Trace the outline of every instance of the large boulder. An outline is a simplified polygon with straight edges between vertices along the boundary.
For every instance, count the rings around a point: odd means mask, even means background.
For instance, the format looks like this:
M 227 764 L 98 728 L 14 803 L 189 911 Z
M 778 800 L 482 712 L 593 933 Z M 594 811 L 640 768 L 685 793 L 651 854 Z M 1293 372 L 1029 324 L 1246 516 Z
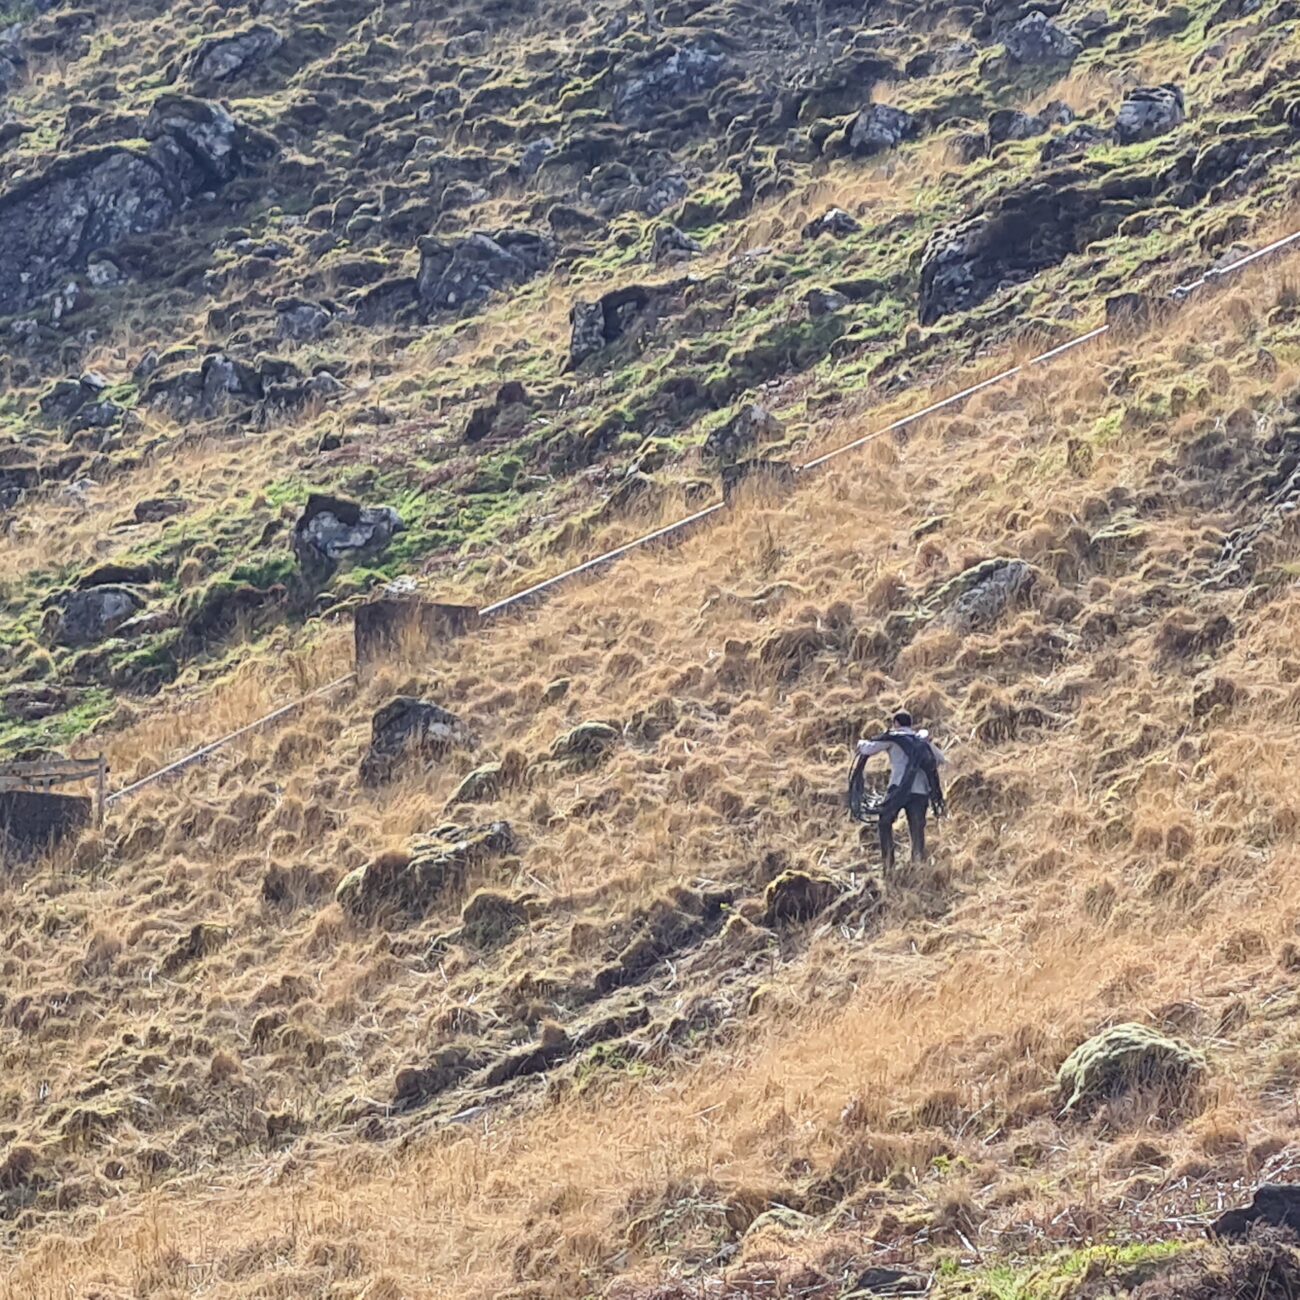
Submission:
M 1076 1048 L 1057 1071 L 1058 1098 L 1064 1113 L 1084 1113 L 1107 1101 L 1139 1090 L 1164 1094 L 1173 1110 L 1178 1109 L 1207 1069 L 1204 1056 L 1186 1044 L 1138 1023 L 1124 1023 L 1105 1029 Z
M 499 821 L 477 826 L 445 825 L 413 840 L 408 852 L 383 854 L 344 877 L 336 889 L 336 899 L 348 914 L 365 920 L 385 911 L 423 912 L 448 890 L 462 887 L 471 870 L 516 852 L 517 842 L 509 822 Z
M 635 126 L 650 126 L 658 117 L 680 112 L 721 82 L 732 68 L 732 62 L 716 40 L 704 37 L 666 48 L 660 47 L 639 60 L 636 66 L 619 76 L 614 88 L 612 109 L 615 122 Z
M 1144 141 L 1172 131 L 1185 120 L 1185 106 L 1181 89 L 1172 82 L 1157 87 L 1135 89 L 1127 94 L 1116 117 L 1114 132 L 1118 144 L 1129 144 Z
M 616 727 L 602 721 L 587 721 L 577 725 L 555 739 L 550 748 L 550 756 L 552 760 L 569 766 L 581 768 L 594 767 L 621 740 L 621 734 Z
M 1009 59 L 1013 64 L 1033 66 L 1069 64 L 1082 52 L 1082 45 L 1075 37 L 1055 23 L 1039 10 L 1033 10 L 1003 34 L 1003 42 Z
M 943 587 L 931 603 L 940 610 L 935 623 L 963 635 L 992 628 L 1006 611 L 1027 598 L 1037 582 L 1038 572 L 1033 566 L 1020 559 L 995 558 L 971 567 Z
M 204 88 L 217 83 L 230 82 L 246 74 L 281 48 L 285 39 L 273 26 L 257 23 L 238 31 L 208 37 L 201 42 L 186 61 L 184 73 L 191 83 Z
M 896 148 L 902 142 L 919 134 L 920 126 L 916 118 L 904 110 L 882 104 L 871 104 L 858 114 L 848 134 L 848 145 L 856 154 L 869 155 Z
M 454 243 L 431 237 L 420 240 L 421 263 L 415 286 L 417 300 L 425 314 L 441 309 L 462 311 L 479 307 L 494 291 L 525 282 L 548 267 L 554 256 L 554 245 L 549 238 L 525 230 L 503 229 L 491 233 L 477 232 Z
M 69 274 L 83 271 L 93 255 L 133 236 L 151 233 L 168 225 L 198 193 L 217 188 L 272 153 L 270 138 L 244 127 L 220 105 L 166 94 L 157 100 L 143 128 L 148 147 L 111 144 L 61 157 L 44 170 L 0 192 L 0 302 L 9 313 L 26 310 L 55 288 L 64 289 Z
M 364 561 L 376 558 L 403 527 L 401 517 L 390 507 L 362 507 L 351 501 L 323 494 L 312 494 L 295 526 L 292 545 L 305 577 L 312 582 L 328 581 L 343 560 Z
M 572 370 L 622 337 L 630 325 L 645 309 L 659 290 L 648 286 L 631 285 L 608 293 L 594 302 L 579 300 L 574 303 L 570 312 L 571 333 L 568 368 Z
M 61 600 L 54 628 L 54 640 L 60 645 L 75 648 L 97 644 L 112 636 L 136 615 L 143 603 L 135 593 L 125 587 L 106 585 L 68 593 Z
M 408 696 L 398 696 L 373 715 L 371 745 L 361 764 L 360 774 L 363 784 L 375 785 L 391 780 L 401 767 L 413 761 L 431 762 L 445 758 L 455 747 L 468 745 L 471 739 L 467 730 L 455 715 L 437 705 Z

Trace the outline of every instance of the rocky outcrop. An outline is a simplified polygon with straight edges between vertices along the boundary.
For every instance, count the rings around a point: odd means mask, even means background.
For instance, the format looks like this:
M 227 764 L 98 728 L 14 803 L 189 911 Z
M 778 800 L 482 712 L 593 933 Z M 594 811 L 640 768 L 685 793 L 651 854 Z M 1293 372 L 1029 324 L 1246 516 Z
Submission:
M 228 83 L 246 75 L 266 59 L 278 51 L 284 43 L 284 38 L 274 27 L 258 23 L 239 31 L 209 37 L 201 42 L 186 62 L 183 75 L 198 88 L 206 89 L 218 83 Z
M 318 584 L 329 580 L 343 560 L 362 561 L 377 558 L 403 526 L 401 518 L 391 507 L 362 507 L 351 501 L 322 494 L 312 494 L 295 527 L 292 544 L 304 576 L 311 583 Z
M 1073 111 L 1064 103 L 1057 101 L 1045 107 L 1040 113 L 1031 115 L 1016 109 L 998 109 L 989 116 L 987 132 L 989 143 L 995 146 L 1004 142 L 1025 140 L 1045 133 L 1054 125 L 1069 125 L 1074 119 Z
M 1163 184 L 1159 179 L 1137 176 L 1097 180 L 1081 169 L 1044 176 L 996 196 L 971 217 L 935 233 L 926 244 L 921 263 L 919 313 L 921 324 L 928 325 L 951 313 L 977 306 L 1004 284 L 1021 282 L 1082 248 L 1084 244 L 1111 234 L 1125 217 L 1147 205 Z
M 1112 133 L 1104 129 L 1086 122 L 1077 124 L 1067 131 L 1045 143 L 1039 155 L 1043 162 L 1048 163 L 1070 156 L 1081 154 L 1092 148 L 1113 138 Z
M 56 287 L 62 288 L 69 274 L 84 270 L 92 254 L 132 237 L 166 227 L 199 193 L 220 187 L 244 170 L 269 158 L 274 148 L 269 138 L 242 125 L 217 103 L 166 94 L 157 100 L 144 126 L 147 149 L 113 144 L 63 157 L 36 176 L 24 180 L 0 194 L 0 299 L 8 312 L 27 309 Z
M 1119 144 L 1130 144 L 1147 140 L 1172 131 L 1185 120 L 1185 106 L 1181 89 L 1172 82 L 1153 88 L 1139 88 L 1127 94 L 1117 115 L 1114 127 L 1115 138 Z
M 860 155 L 870 155 L 895 148 L 905 140 L 920 134 L 920 124 L 914 116 L 904 110 L 882 104 L 872 104 L 862 110 L 857 116 L 848 134 L 848 145 L 853 152 Z
M 62 597 L 54 624 L 54 641 L 61 646 L 76 648 L 94 645 L 108 639 L 132 619 L 144 604 L 134 592 L 122 586 L 103 585 L 84 590 L 73 591 Z
M 103 396 L 110 385 L 105 377 L 94 371 L 87 371 L 77 378 L 69 378 L 57 381 L 41 397 L 38 404 L 42 415 L 72 432 L 93 428 L 105 428 L 116 424 L 124 413 L 122 407 Z
M 1034 10 L 1008 29 L 1002 37 L 1008 59 L 1014 64 L 1031 66 L 1068 65 L 1081 53 L 1083 47 L 1075 37 L 1055 23 L 1039 10 Z
M 494 291 L 525 282 L 547 268 L 553 259 L 555 250 L 551 239 L 526 230 L 504 229 L 489 233 L 477 232 L 460 241 L 450 242 L 430 237 L 420 241 L 421 263 L 415 286 L 416 299 L 424 315 L 440 309 L 461 311 L 481 306 Z
M 718 42 L 706 37 L 655 50 L 640 60 L 638 66 L 616 77 L 611 111 L 616 122 L 633 126 L 650 126 L 658 116 L 680 113 L 723 80 L 731 68 L 731 61 Z
M 389 781 L 402 769 L 413 763 L 429 763 L 444 759 L 455 747 L 469 745 L 471 736 L 456 715 L 432 703 L 407 696 L 398 696 L 373 715 L 371 744 L 361 763 L 360 776 L 363 784 L 373 786 Z
M 1106 1101 L 1137 1090 L 1152 1091 L 1166 1095 L 1170 1110 L 1175 1111 L 1207 1069 L 1204 1057 L 1188 1045 L 1141 1024 L 1127 1023 L 1109 1027 L 1077 1047 L 1060 1067 L 1057 1077 L 1058 1098 L 1064 1113 L 1086 1113 Z
M 578 725 L 556 738 L 550 748 L 551 760 L 573 767 L 584 768 L 595 766 L 622 739 L 619 730 L 605 722 L 589 721 Z
M 1250 1206 L 1228 1210 L 1213 1221 L 1208 1230 L 1209 1235 L 1216 1238 L 1239 1239 L 1248 1237 L 1253 1226 L 1258 1223 L 1289 1230 L 1294 1233 L 1300 1232 L 1300 1184 L 1271 1184 L 1265 1183 L 1256 1188 Z
M 997 558 L 971 567 L 943 587 L 931 604 L 940 611 L 935 622 L 962 635 L 990 629 L 1007 610 L 1028 597 L 1038 579 L 1037 571 L 1024 560 Z
M 277 315 L 276 339 L 283 342 L 302 342 L 313 341 L 321 337 L 331 325 L 333 318 L 330 312 L 320 304 L 293 297 L 276 300 L 275 307 Z

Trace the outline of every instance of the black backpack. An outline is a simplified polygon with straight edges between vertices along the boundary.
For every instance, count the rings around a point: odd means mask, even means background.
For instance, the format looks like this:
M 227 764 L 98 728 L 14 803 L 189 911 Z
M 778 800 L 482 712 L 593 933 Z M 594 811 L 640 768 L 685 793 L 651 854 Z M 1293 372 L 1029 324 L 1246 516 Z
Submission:
M 911 734 L 890 730 L 872 740 L 896 744 L 908 757 L 902 780 L 883 797 L 873 798 L 865 793 L 865 757 L 858 754 L 851 772 L 849 787 L 849 803 L 854 818 L 861 821 L 880 816 L 895 816 L 903 807 L 910 793 L 918 770 L 925 773 L 929 787 L 930 806 L 935 818 L 942 818 L 947 812 L 933 749 L 927 739 Z

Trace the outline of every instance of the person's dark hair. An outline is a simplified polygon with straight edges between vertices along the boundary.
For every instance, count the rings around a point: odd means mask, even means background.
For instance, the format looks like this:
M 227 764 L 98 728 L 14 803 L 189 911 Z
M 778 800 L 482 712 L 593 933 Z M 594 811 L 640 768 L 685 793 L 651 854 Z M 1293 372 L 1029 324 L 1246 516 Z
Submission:
M 912 727 L 912 715 L 906 710 L 898 710 L 893 716 L 892 721 L 892 725 L 900 727 Z

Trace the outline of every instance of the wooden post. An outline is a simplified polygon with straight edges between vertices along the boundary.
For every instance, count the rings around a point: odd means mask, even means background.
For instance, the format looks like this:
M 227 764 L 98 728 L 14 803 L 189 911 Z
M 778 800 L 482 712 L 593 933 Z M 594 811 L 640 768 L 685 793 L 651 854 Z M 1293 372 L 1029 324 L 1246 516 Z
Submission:
M 96 817 L 97 827 L 101 829 L 104 825 L 107 769 L 106 756 L 101 752 L 98 756 L 97 769 L 97 782 L 96 801 L 97 813 Z

